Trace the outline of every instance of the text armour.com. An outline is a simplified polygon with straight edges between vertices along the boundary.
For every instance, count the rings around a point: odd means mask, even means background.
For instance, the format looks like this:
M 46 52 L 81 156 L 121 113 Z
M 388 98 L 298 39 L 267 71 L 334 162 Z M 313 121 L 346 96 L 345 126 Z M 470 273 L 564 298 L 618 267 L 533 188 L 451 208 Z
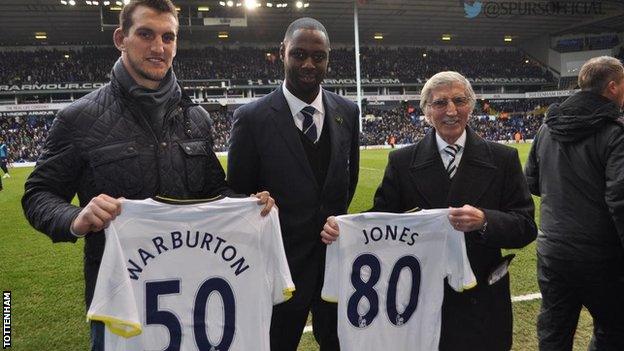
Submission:
M 300 111 L 304 115 L 303 125 L 303 129 L 302 131 L 306 136 L 309 140 L 315 143 L 317 139 L 317 129 L 313 119 L 313 116 L 316 110 L 313 106 L 307 106 Z
M 447 173 L 450 179 L 453 177 L 457 169 L 456 161 L 455 163 L 457 153 L 461 150 L 461 146 L 460 145 L 450 144 L 452 145 L 448 145 L 444 148 L 444 152 L 448 154 L 450 156 L 450 160 L 446 168 Z

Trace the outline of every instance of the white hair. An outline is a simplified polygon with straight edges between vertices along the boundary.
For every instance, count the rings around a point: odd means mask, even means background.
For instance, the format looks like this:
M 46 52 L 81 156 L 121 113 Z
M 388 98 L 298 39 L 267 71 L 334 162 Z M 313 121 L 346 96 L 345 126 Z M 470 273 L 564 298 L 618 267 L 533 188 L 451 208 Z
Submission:
M 474 109 L 476 101 L 476 95 L 469 81 L 464 76 L 457 72 L 453 71 L 442 71 L 429 78 L 421 90 L 420 99 L 420 106 L 422 111 L 425 112 L 425 118 L 427 122 L 431 124 L 427 115 L 426 108 L 432 97 L 432 91 L 442 86 L 450 86 L 454 83 L 459 83 L 464 85 L 466 97 L 469 99 L 470 110 Z

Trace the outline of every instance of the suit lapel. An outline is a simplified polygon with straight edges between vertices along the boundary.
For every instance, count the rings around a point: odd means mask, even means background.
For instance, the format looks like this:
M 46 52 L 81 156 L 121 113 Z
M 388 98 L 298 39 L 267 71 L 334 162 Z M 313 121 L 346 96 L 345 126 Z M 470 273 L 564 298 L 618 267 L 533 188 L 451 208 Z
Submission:
M 497 168 L 492 159 L 491 151 L 487 143 L 468 127 L 466 127 L 467 135 L 465 149 L 461 159 L 459 167 L 453 179 L 450 190 L 448 194 L 448 204 L 452 206 L 462 206 L 465 204 L 477 204 L 488 188 L 496 175 L 495 171 Z
M 327 173 L 323 187 L 323 191 L 326 188 L 330 180 L 334 178 L 334 174 L 340 165 L 335 164 L 341 151 L 340 148 L 340 125 L 335 121 L 339 115 L 337 109 L 338 107 L 334 100 L 323 90 L 323 101 L 325 110 L 324 123 L 325 131 L 329 133 L 330 141 L 331 145 L 330 156 Z
M 419 142 L 414 150 L 412 161 L 409 171 L 412 180 L 416 189 L 427 203 L 425 208 L 440 208 L 446 207 L 446 200 L 451 184 L 443 164 L 439 153 L 435 136 L 435 130 L 431 129 L 429 133 Z
M 316 179 L 308 161 L 295 124 L 293 118 L 291 111 L 285 98 L 281 86 L 276 89 L 271 101 L 272 112 L 272 118 L 276 126 L 277 131 L 281 135 L 293 156 L 300 164 L 306 176 L 308 176 L 316 185 Z

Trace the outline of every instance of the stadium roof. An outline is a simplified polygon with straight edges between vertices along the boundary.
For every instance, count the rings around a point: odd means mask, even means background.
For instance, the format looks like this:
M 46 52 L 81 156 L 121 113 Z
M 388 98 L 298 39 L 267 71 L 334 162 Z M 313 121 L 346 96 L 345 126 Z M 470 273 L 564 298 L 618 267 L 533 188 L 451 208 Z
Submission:
M 266 0 L 258 1 L 262 6 L 247 12 L 246 27 L 240 27 L 200 25 L 181 29 L 182 41 L 209 44 L 219 44 L 224 43 L 216 37 L 219 32 L 228 32 L 227 43 L 278 43 L 282 37 L 286 27 L 293 19 L 304 16 L 314 17 L 325 23 L 333 43 L 354 43 L 353 22 L 354 3 L 358 3 L 360 40 L 363 45 L 379 42 L 372 38 L 377 33 L 383 34 L 383 45 L 457 45 L 502 46 L 504 36 L 512 36 L 512 45 L 545 36 L 556 36 L 566 34 L 620 32 L 624 30 L 624 1 L 620 0 L 565 0 L 559 1 L 558 10 L 551 4 L 545 15 L 526 14 L 526 11 L 543 12 L 539 7 L 550 2 L 538 0 L 483 0 L 481 11 L 475 18 L 465 18 L 463 0 L 307 0 L 310 6 L 299 9 L 295 6 L 296 0 L 284 0 L 272 1 L 274 7 L 266 8 Z M 101 8 L 104 1 L 98 0 L 98 6 L 87 5 L 87 0 L 62 0 L 66 3 L 75 1 L 76 6 L 64 5 L 61 0 L 0 0 L 0 46 L 29 45 L 46 43 L 50 45 L 84 45 L 111 44 L 112 27 L 102 26 Z M 180 0 L 175 2 L 183 11 L 197 17 L 197 6 L 208 6 L 209 10 L 201 15 L 207 17 L 223 9 L 218 1 Z M 496 11 L 504 11 L 504 6 L 520 6 L 514 15 L 492 15 Z M 115 0 L 111 0 L 112 5 L 104 7 L 104 15 L 113 16 L 119 12 L 110 11 L 110 6 L 115 6 Z M 36 32 L 45 32 L 46 39 L 35 39 Z M 442 34 L 450 34 L 451 41 L 442 41 Z M 279 2 L 288 3 L 287 7 L 275 7 Z M 570 11 L 590 12 L 570 15 Z

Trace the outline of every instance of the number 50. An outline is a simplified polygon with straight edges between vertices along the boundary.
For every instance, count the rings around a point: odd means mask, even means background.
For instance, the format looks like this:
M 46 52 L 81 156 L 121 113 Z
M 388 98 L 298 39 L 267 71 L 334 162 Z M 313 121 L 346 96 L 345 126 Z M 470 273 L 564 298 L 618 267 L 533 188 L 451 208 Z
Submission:
M 228 350 L 233 340 L 235 328 L 235 303 L 233 291 L 227 282 L 221 278 L 212 278 L 205 281 L 200 287 L 194 300 L 193 317 L 193 330 L 196 343 L 200 350 L 209 350 L 212 348 L 220 350 Z M 180 290 L 180 279 L 175 280 L 171 280 L 146 283 L 146 295 L 145 299 L 146 315 L 146 325 L 159 324 L 164 326 L 168 329 L 170 336 L 170 340 L 169 345 L 164 350 L 169 351 L 180 350 L 182 331 L 180 322 L 174 313 L 167 311 L 158 309 L 158 295 L 177 294 Z M 217 292 L 221 297 L 224 308 L 224 328 L 221 340 L 218 345 L 212 345 L 207 335 L 205 323 L 205 316 L 206 306 L 210 295 L 213 291 Z

